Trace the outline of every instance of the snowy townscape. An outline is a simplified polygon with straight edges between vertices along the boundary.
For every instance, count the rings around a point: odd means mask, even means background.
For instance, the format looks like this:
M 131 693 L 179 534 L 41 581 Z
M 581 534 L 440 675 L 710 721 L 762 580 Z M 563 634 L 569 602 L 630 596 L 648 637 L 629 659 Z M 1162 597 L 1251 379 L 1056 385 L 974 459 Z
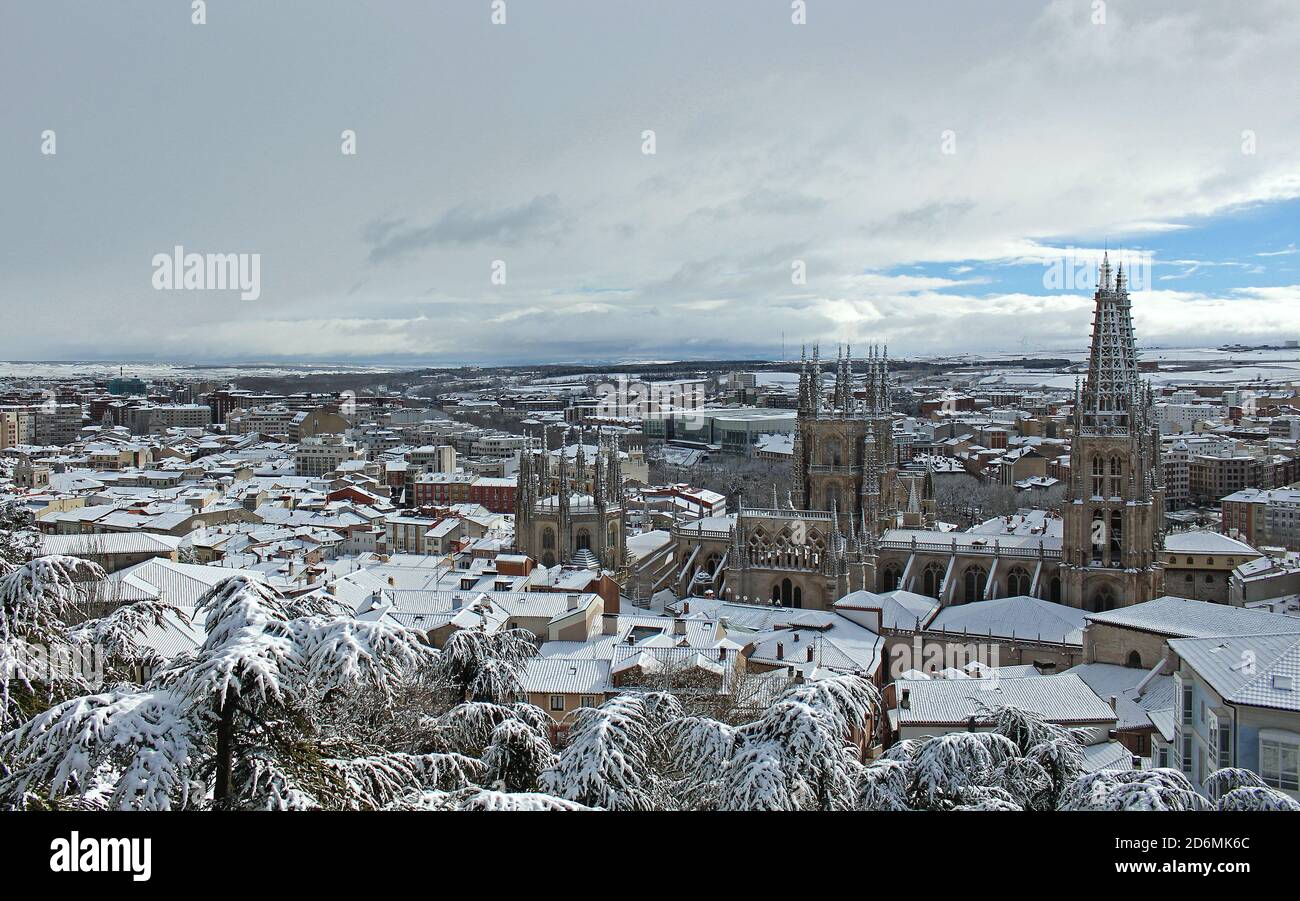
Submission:
M 1290 884 L 1300 789 L 1300 23 L 1294 0 L 622 0 L 3 0 L 0 10 L 0 695 L 0 886 L 187 891 L 211 872 L 220 892 L 339 892 L 348 877 L 378 892 L 458 890 L 461 880 L 531 892 L 537 867 L 517 846 L 569 854 L 548 867 L 568 889 L 663 890 L 634 866 L 713 892 L 745 879 L 781 895 L 857 877 L 886 895 L 985 891 L 990 874 L 1021 890 L 1178 891 L 1177 877 Z
M 1155 387 L 1163 372 L 1136 349 L 1126 272 L 1105 255 L 1097 274 L 1091 344 L 1083 360 L 1058 366 L 1076 388 L 1013 388 L 1001 364 L 960 362 L 920 369 L 874 345 L 863 355 L 813 344 L 795 363 L 630 384 L 625 374 L 442 370 L 395 375 L 415 387 L 351 392 L 260 393 L 186 378 L 73 375 L 12 380 L 3 392 L 0 650 L 4 671 L 1 800 L 14 807 L 147 809 L 942 810 L 1300 810 L 1295 760 L 1300 736 L 1300 565 L 1293 510 L 1300 402 L 1293 381 Z

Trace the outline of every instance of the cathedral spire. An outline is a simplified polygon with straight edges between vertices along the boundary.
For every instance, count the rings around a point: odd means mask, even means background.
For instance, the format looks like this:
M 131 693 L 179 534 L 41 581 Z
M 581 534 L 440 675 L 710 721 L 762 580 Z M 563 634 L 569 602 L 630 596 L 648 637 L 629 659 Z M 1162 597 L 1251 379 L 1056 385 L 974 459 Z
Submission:
M 819 342 L 814 342 L 811 376 L 810 380 L 811 404 L 811 411 L 815 414 L 821 414 L 823 400 L 823 376 L 820 358 L 820 349 Z
M 800 413 L 808 413 L 811 408 L 809 386 L 809 370 L 806 344 L 802 344 L 801 351 L 798 397 L 798 409 Z
M 1107 252 L 1102 262 L 1095 302 L 1089 361 L 1082 394 L 1082 427 L 1107 433 L 1126 430 L 1136 425 L 1132 420 L 1142 400 L 1129 298 L 1121 265 L 1117 279 L 1113 280 Z

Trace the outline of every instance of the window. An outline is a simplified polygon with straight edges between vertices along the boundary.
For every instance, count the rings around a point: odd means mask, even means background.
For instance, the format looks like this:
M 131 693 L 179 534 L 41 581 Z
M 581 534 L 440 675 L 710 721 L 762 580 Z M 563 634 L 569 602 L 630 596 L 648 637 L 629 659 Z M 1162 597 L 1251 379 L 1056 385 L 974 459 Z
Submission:
M 1232 766 L 1232 734 L 1231 721 L 1224 719 L 1216 722 L 1218 737 L 1216 745 L 1218 760 L 1218 767 L 1222 768 Z
M 1266 784 L 1272 787 L 1289 791 L 1300 791 L 1300 736 L 1290 736 L 1270 730 L 1261 733 L 1260 748 L 1260 774 Z
M 562 712 L 565 708 L 565 700 L 563 695 L 559 694 L 553 694 L 549 696 L 549 710 L 556 712 Z
M 1141 656 L 1138 651 L 1134 650 L 1128 654 L 1126 666 L 1133 668 L 1142 668 L 1142 663 Z
M 1192 725 L 1193 696 L 1193 686 L 1189 683 L 1183 683 L 1182 688 L 1181 721 L 1184 725 Z
M 580 698 L 580 707 L 594 707 L 598 706 L 596 696 L 592 695 L 582 695 Z

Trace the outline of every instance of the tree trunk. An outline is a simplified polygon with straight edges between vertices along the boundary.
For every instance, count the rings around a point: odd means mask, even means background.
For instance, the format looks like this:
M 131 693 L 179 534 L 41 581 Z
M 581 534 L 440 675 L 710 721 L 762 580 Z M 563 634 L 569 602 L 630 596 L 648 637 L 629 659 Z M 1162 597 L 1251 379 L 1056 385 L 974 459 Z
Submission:
M 214 806 L 218 809 L 227 809 L 230 803 L 233 762 L 233 727 L 237 701 L 233 693 L 228 691 L 224 702 L 217 707 L 218 721 L 216 732 L 216 759 L 214 779 Z

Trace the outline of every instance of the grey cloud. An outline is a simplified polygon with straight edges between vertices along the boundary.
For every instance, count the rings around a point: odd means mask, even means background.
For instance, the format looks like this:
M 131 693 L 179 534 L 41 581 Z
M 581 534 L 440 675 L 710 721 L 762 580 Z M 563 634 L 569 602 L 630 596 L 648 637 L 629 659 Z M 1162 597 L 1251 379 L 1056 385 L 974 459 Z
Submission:
M 515 244 L 528 238 L 554 234 L 562 223 L 560 204 L 556 194 L 539 195 L 524 205 L 492 210 L 476 210 L 464 205 L 450 209 L 434 222 L 424 226 L 409 226 L 406 220 L 377 220 L 368 224 L 363 231 L 363 239 L 372 245 L 368 257 L 373 264 L 398 259 L 438 245 L 465 245 L 493 241 L 505 244 Z

